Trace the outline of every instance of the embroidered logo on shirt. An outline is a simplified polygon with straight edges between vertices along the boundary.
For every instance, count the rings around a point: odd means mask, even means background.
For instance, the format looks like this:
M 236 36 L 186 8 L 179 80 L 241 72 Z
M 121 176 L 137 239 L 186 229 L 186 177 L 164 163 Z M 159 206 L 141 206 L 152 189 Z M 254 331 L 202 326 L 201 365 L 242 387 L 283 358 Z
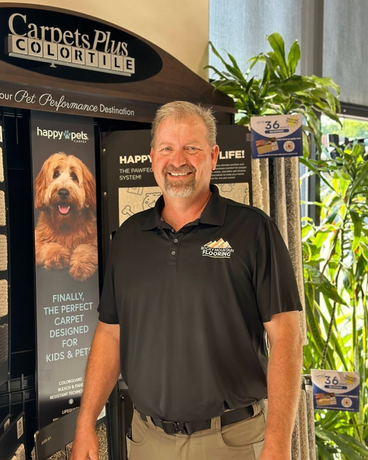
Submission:
M 202 256 L 210 257 L 215 258 L 229 258 L 234 251 L 229 243 L 221 238 L 216 241 L 211 241 L 207 243 L 201 247 L 202 252 Z

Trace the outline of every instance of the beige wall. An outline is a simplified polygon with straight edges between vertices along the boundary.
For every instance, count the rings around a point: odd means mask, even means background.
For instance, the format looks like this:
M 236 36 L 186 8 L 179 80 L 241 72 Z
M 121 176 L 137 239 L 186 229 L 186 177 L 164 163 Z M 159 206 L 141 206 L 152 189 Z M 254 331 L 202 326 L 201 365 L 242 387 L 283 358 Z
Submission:
M 207 64 L 208 24 L 208 0 L 98 0 L 40 0 L 34 1 L 20 0 L 11 3 L 34 4 L 52 6 L 79 12 L 102 19 L 122 27 L 143 37 L 172 55 L 203 78 L 207 78 L 207 72 L 202 69 Z M 0 3 L 9 3 L 1 0 Z

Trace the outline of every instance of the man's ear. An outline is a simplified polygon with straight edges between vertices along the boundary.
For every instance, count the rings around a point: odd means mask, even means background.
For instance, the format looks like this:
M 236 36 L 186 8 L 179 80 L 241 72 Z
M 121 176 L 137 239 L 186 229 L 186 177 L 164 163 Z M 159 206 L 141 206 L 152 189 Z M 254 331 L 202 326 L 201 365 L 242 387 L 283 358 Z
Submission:
M 212 170 L 214 171 L 216 168 L 216 166 L 219 154 L 219 147 L 220 146 L 216 145 L 212 148 L 211 152 Z
M 153 162 L 154 156 L 154 150 L 151 146 L 150 152 L 151 162 L 151 167 L 152 171 L 154 170 L 153 166 L 154 160 Z

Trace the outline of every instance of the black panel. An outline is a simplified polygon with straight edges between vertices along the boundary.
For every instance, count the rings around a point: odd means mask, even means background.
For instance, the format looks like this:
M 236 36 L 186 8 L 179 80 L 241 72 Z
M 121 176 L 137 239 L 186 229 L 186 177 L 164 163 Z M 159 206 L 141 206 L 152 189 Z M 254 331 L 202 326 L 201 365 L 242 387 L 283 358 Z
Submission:
M 28 113 L 19 113 L 14 112 L 14 116 L 4 117 L 8 183 L 9 205 L 9 233 L 10 251 L 9 258 L 10 278 L 11 358 L 11 378 L 16 378 L 34 373 L 35 365 L 34 351 L 35 347 L 35 339 L 34 282 L 33 215 L 31 171 L 30 166 L 29 127 Z
M 29 112 L 22 110 L 2 108 L 2 120 L 4 128 L 5 160 L 7 178 L 9 218 L 8 225 L 9 251 L 9 280 L 10 352 L 10 382 L 0 388 L 0 415 L 12 414 L 12 420 L 22 412 L 25 412 L 26 437 L 26 458 L 30 458 L 30 453 L 33 447 L 33 435 L 37 428 L 35 389 L 35 322 L 34 295 L 34 255 L 33 204 L 30 152 Z M 31 377 L 24 380 L 26 375 Z

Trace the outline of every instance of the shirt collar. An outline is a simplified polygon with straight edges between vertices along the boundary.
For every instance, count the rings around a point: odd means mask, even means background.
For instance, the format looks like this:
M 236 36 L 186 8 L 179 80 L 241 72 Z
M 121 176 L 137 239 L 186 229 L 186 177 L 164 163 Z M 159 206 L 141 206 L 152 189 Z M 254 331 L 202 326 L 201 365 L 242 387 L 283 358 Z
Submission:
M 225 218 L 227 202 L 225 198 L 221 197 L 216 186 L 211 184 L 210 187 L 212 194 L 201 216 L 198 221 L 199 223 L 217 226 L 222 226 L 224 222 Z M 161 215 L 164 204 L 164 199 L 162 194 L 157 201 L 154 208 L 150 210 L 142 224 L 142 230 L 151 230 L 158 227 L 162 227 L 163 223 L 161 219 Z

